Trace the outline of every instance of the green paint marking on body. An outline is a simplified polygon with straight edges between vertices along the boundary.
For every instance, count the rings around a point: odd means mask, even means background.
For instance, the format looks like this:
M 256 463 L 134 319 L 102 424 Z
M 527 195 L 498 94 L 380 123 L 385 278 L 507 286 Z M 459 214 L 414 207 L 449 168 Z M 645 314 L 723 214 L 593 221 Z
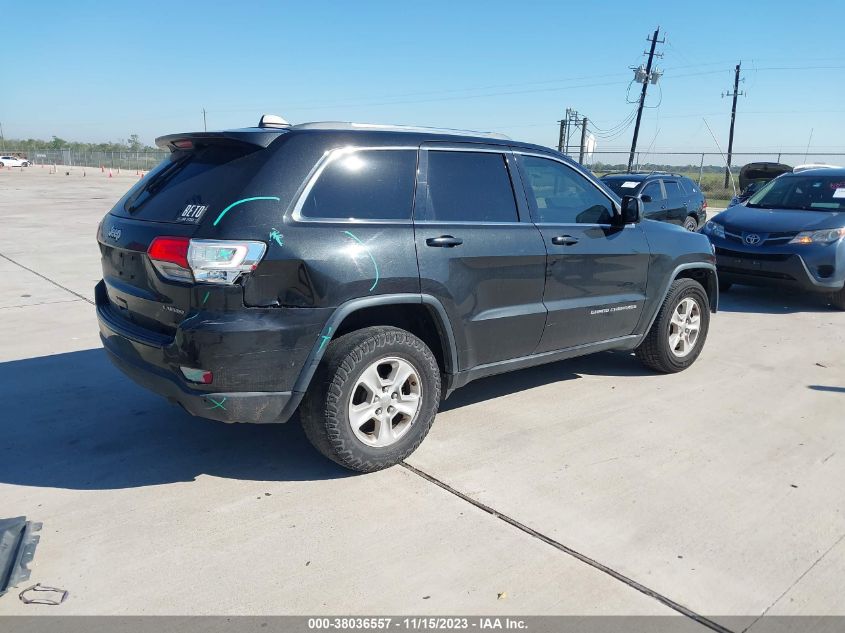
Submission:
M 280 201 L 280 197 L 270 196 L 258 196 L 254 197 L 246 198 L 236 201 L 229 205 L 221 212 L 213 223 L 213 226 L 217 226 L 225 214 L 232 208 L 241 204 L 252 201 L 261 200 L 271 200 Z
M 317 351 L 319 353 L 331 338 L 332 327 L 330 326 L 327 331 L 327 335 L 321 335 L 320 340 L 321 338 L 320 344 Z
M 371 293 L 374 290 L 378 283 L 380 278 L 379 270 L 376 261 L 367 245 L 362 242 L 359 238 L 349 231 L 343 231 L 347 236 L 354 240 L 363 247 L 370 258 L 374 266 L 375 274 L 375 278 L 373 283 L 369 290 Z
M 225 396 L 219 402 L 210 397 L 206 399 L 213 403 L 213 406 L 206 408 L 213 409 L 220 408 L 226 411 L 226 409 L 223 405 L 227 399 Z
M 284 236 L 275 228 L 272 229 L 269 235 L 269 239 L 276 242 L 280 246 L 284 246 L 283 240 Z
M 206 303 L 210 295 L 210 291 L 206 291 L 201 305 L 204 306 Z

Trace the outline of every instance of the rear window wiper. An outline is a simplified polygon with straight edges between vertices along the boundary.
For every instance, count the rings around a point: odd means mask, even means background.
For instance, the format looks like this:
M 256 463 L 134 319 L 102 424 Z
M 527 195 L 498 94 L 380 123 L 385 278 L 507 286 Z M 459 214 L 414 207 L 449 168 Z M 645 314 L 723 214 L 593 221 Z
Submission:
M 124 208 L 127 212 L 131 213 L 137 210 L 155 193 L 159 190 L 180 171 L 182 166 L 184 166 L 194 154 L 187 154 L 171 163 L 159 172 L 141 189 L 134 194 L 131 198 L 126 201 Z M 145 192 L 147 196 L 139 202 L 139 199 Z

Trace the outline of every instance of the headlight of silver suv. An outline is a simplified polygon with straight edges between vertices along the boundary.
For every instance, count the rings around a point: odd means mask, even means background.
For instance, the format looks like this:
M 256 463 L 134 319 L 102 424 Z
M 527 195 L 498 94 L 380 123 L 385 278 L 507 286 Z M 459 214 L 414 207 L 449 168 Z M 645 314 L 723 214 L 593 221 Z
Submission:
M 725 235 L 724 226 L 720 224 L 713 221 L 708 221 L 705 225 L 705 231 L 709 234 L 724 239 Z
M 816 231 L 807 231 L 798 233 L 790 242 L 790 244 L 830 244 L 840 239 L 845 236 L 845 228 L 832 229 Z

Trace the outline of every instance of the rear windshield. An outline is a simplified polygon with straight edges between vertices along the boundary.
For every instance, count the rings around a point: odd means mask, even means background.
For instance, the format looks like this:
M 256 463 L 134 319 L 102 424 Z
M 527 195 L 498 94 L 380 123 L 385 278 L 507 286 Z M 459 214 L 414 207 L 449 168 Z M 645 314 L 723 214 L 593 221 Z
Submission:
M 612 178 L 604 179 L 604 178 L 600 181 L 608 187 L 621 198 L 626 195 L 634 195 L 637 189 L 642 183 L 642 181 L 636 180 L 629 180 L 622 178 Z
M 144 177 L 122 198 L 113 211 L 117 215 L 151 221 L 199 224 L 209 210 L 233 199 L 255 176 L 265 161 L 261 148 L 243 145 L 211 145 L 190 151 L 177 151 L 172 154 Z
M 764 186 L 748 200 L 747 207 L 763 207 L 773 209 L 790 209 L 820 211 L 839 211 L 845 209 L 845 176 L 827 176 L 795 175 L 776 178 Z

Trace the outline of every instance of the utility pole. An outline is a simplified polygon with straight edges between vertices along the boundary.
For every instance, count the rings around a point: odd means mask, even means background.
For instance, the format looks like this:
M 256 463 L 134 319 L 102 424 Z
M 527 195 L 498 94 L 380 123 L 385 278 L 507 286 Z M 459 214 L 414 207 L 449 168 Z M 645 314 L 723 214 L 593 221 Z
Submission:
M 567 109 L 565 118 L 559 121 L 560 127 L 559 134 L 558 151 L 563 153 L 564 138 L 566 134 L 566 127 L 569 116 L 570 109 Z
M 558 151 L 567 155 L 569 154 L 570 144 L 570 138 L 574 130 L 581 126 L 581 115 L 575 109 L 567 108 L 564 118 L 559 121 L 560 126 L 558 147 Z
M 6 152 L 5 151 L 5 140 L 2 127 L 2 123 L 0 121 L 0 151 Z
M 735 121 L 737 105 L 737 97 L 745 93 L 738 91 L 740 76 L 741 61 L 735 67 L 735 76 L 733 92 L 726 93 L 722 96 L 732 96 L 732 108 L 726 164 L 726 168 L 724 184 L 724 188 L 728 189 L 732 157 L 732 153 L 735 125 Z
M 585 151 L 586 150 L 587 130 L 588 121 L 587 117 L 583 117 L 581 127 L 582 125 L 581 136 L 580 148 L 579 157 L 579 163 L 583 164 Z
M 642 73 L 641 68 L 635 69 L 635 81 L 642 81 L 643 85 L 640 98 L 628 164 L 628 173 L 632 170 L 641 120 L 643 110 L 649 82 L 656 83 L 660 76 L 659 72 L 652 74 L 652 66 L 655 53 L 656 43 L 664 43 L 665 39 L 658 42 L 659 29 L 659 25 L 654 32 L 652 37 L 647 39 L 651 44 L 646 67 Z
M 204 131 L 207 131 L 206 116 L 206 109 L 204 108 L 202 109 L 203 117 Z

